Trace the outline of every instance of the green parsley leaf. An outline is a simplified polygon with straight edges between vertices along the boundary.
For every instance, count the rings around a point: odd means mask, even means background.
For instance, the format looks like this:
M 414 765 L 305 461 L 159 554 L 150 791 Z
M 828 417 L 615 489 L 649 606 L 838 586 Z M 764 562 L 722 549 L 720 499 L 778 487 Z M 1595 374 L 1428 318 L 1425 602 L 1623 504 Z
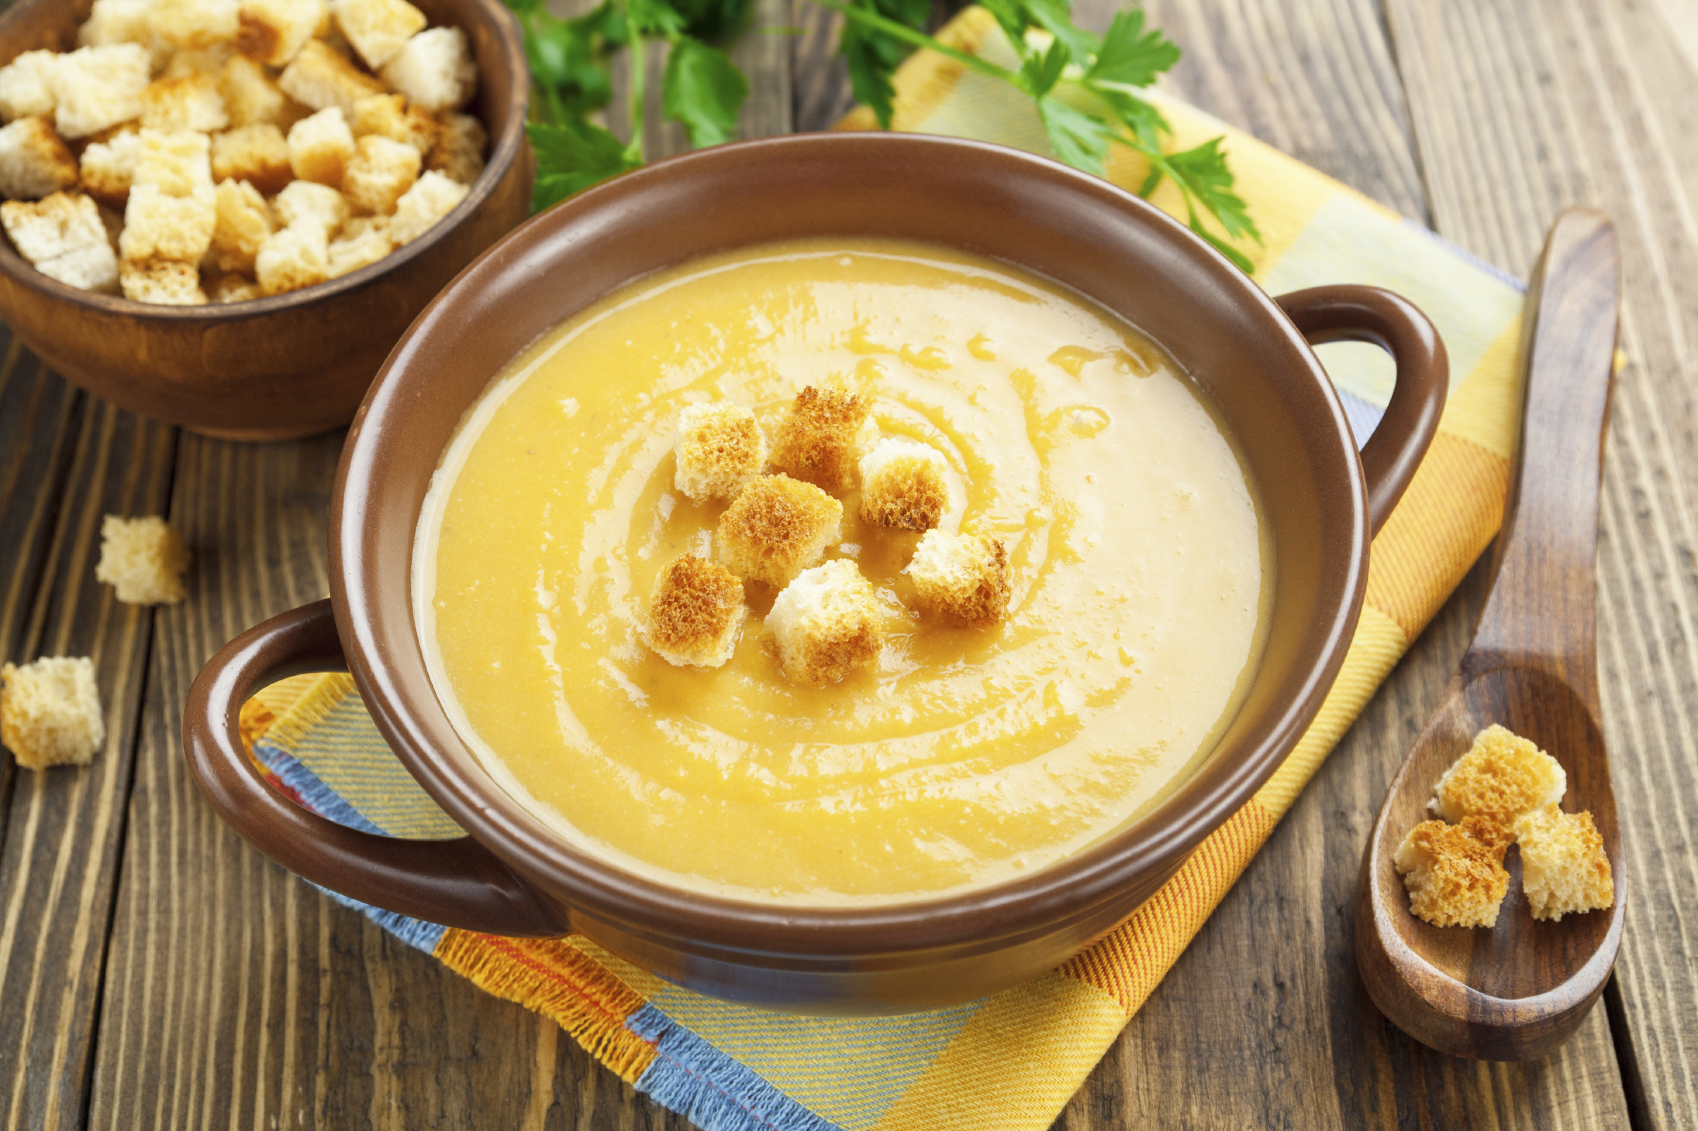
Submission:
M 634 31 L 642 35 L 668 38 L 683 32 L 686 19 L 666 0 L 624 0 L 629 21 Z
M 1165 161 L 1171 172 L 1182 184 L 1221 224 L 1229 236 L 1236 238 L 1249 237 L 1260 243 L 1261 237 L 1249 215 L 1244 201 L 1232 191 L 1234 179 L 1226 163 L 1226 154 L 1218 149 L 1223 138 L 1217 137 L 1190 150 L 1165 156 Z
M 728 139 L 736 129 L 738 110 L 749 92 L 746 80 L 726 54 L 688 36 L 680 36 L 673 41 L 663 80 L 662 105 L 665 116 L 684 125 L 693 146 L 699 147 L 717 144 Z
M 1198 219 L 1193 218 L 1189 228 L 1217 250 L 1242 271 L 1248 274 L 1254 274 L 1254 266 L 1250 259 L 1236 248 L 1207 230 Z
M 1085 80 L 1139 87 L 1149 86 L 1159 74 L 1174 66 L 1182 52 L 1158 29 L 1144 30 L 1144 12 L 1140 9 L 1118 11 L 1104 37 L 1096 58 L 1086 73 Z
M 845 21 L 840 34 L 839 54 L 846 60 L 855 99 L 872 109 L 881 127 L 889 129 L 893 110 L 894 90 L 891 77 L 897 66 L 914 50 L 911 46 L 888 34 L 851 19 Z M 852 5 L 916 29 L 923 28 L 930 11 L 930 0 L 850 0 Z
M 979 5 L 996 19 L 1009 43 L 1018 51 L 1025 51 L 1024 33 L 1031 21 L 1020 0 L 979 0 Z
M 1103 172 L 1103 162 L 1113 130 L 1103 119 L 1048 97 L 1036 99 L 1040 118 L 1058 158 L 1073 167 L 1098 175 Z
M 1103 101 L 1118 120 L 1125 126 L 1137 143 L 1149 151 L 1160 152 L 1160 134 L 1172 132 L 1170 126 L 1156 108 L 1142 99 L 1121 90 L 1110 88 L 1093 88 L 1096 95 Z
M 537 172 L 533 192 L 532 212 L 541 211 L 592 185 L 635 167 L 640 163 L 627 157 L 623 144 L 610 132 L 585 120 L 569 118 L 557 124 L 527 124 L 526 130 L 536 156 Z
M 533 80 L 543 93 L 552 116 L 556 119 L 593 110 L 605 105 L 611 100 L 611 82 L 607 69 L 598 60 L 596 36 L 573 21 L 559 21 L 544 11 L 538 11 L 527 19 L 526 53 Z
M 1056 40 L 1045 54 L 1040 56 L 1035 53 L 1026 57 L 1020 69 L 1030 85 L 1030 92 L 1035 98 L 1048 93 L 1060 78 L 1069 61 L 1069 50 L 1060 40 Z
M 1095 34 L 1075 26 L 1071 20 L 1069 0 L 1022 0 L 1031 22 L 1053 35 L 1056 41 L 1065 44 L 1074 61 L 1083 66 L 1099 49 L 1099 40 Z
M 685 20 L 684 33 L 709 42 L 735 36 L 746 30 L 751 20 L 754 0 L 670 0 L 672 6 Z

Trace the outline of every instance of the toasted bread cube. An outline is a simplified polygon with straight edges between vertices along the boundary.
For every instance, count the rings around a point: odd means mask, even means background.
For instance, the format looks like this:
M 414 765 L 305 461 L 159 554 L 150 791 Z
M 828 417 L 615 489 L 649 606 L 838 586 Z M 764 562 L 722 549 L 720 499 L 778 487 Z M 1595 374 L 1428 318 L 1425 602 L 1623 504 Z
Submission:
M 1590 812 L 1566 813 L 1553 804 L 1522 815 L 1512 828 L 1522 863 L 1522 884 L 1534 920 L 1560 920 L 1563 915 L 1607 908 L 1614 902 L 1613 872 Z
M 117 289 L 118 265 L 95 202 L 83 195 L 58 192 L 38 202 L 8 201 L 0 205 L 0 223 L 20 254 L 44 274 L 63 283 L 85 290 L 107 292 Z
M 289 131 L 287 141 L 291 165 L 297 177 L 326 185 L 339 185 L 344 177 L 347 163 L 355 151 L 354 139 L 340 108 L 332 106 L 296 123 Z
M 53 78 L 59 56 L 54 52 L 45 50 L 23 52 L 0 70 L 0 119 L 8 122 L 24 117 L 45 117 L 53 114 L 56 107 Z
M 437 120 L 421 108 L 408 104 L 404 96 L 399 94 L 383 94 L 362 98 L 355 103 L 350 125 L 356 138 L 375 134 L 412 146 L 422 155 L 431 153 L 442 129 Z
M 858 462 L 876 431 L 870 419 L 871 399 L 834 389 L 817 389 L 810 385 L 802 390 L 777 430 L 770 459 L 773 468 L 834 493 L 855 487 Z
M 287 95 L 318 112 L 337 106 L 345 116 L 351 116 L 354 102 L 361 98 L 385 92 L 383 85 L 379 80 L 358 70 L 351 62 L 322 41 L 314 39 L 307 42 L 279 78 L 279 85 Z
M 717 560 L 743 579 L 760 581 L 781 589 L 807 568 L 820 560 L 826 548 L 841 540 L 842 504 L 816 487 L 780 475 L 759 477 L 746 484 L 719 519 L 714 541 Z
M 237 55 L 226 62 L 220 74 L 220 83 L 231 125 L 236 128 L 261 123 L 283 126 L 299 119 L 287 109 L 293 104 L 262 66 L 243 56 Z
M 204 48 L 178 50 L 174 51 L 159 78 L 168 79 L 206 75 L 218 78 L 229 61 L 235 54 L 233 43 L 223 42 Z
M 120 283 L 124 297 L 136 301 L 165 305 L 205 305 L 208 299 L 201 287 L 199 270 L 195 263 L 158 258 L 140 261 L 124 259 L 120 261 Z
M 85 657 L 45 657 L 23 666 L 5 663 L 0 670 L 0 739 L 12 752 L 19 767 L 39 771 L 54 765 L 87 765 L 105 742 L 104 721 L 92 661 Z
M 401 92 L 412 102 L 431 112 L 457 109 L 469 102 L 476 90 L 478 75 L 464 31 L 455 27 L 436 27 L 418 33 L 410 38 L 400 50 L 381 70 L 382 78 L 393 88 Z
M 442 173 L 458 183 L 470 185 L 481 175 L 485 167 L 484 152 L 487 145 L 487 134 L 481 122 L 471 115 L 453 113 L 442 116 L 436 142 L 427 155 L 426 168 Z
M 280 129 L 271 123 L 256 123 L 212 136 L 210 154 L 212 177 L 219 182 L 228 179 L 247 181 L 264 195 L 275 195 L 293 180 L 293 170 L 290 162 L 288 145 Z
M 337 234 L 349 216 L 350 209 L 344 196 L 334 188 L 308 181 L 296 181 L 290 183 L 271 203 L 282 226 L 292 226 L 304 220 L 311 220 L 321 225 L 328 236 Z
M 386 223 L 379 223 L 362 225 L 358 231 L 344 232 L 343 237 L 330 243 L 328 247 L 328 273 L 331 278 L 337 278 L 381 260 L 395 249 L 388 235 Z M 360 218 L 380 220 L 384 218 Z
M 421 11 L 405 0 L 335 0 L 332 11 L 337 24 L 353 48 L 371 69 L 376 70 L 389 62 L 399 53 L 410 38 L 424 29 L 428 21 Z
M 140 264 L 155 260 L 169 260 L 197 266 L 210 248 L 217 220 L 214 191 L 209 190 L 190 196 L 170 196 L 155 185 L 138 183 L 132 188 L 125 212 L 125 223 L 120 238 L 121 259 Z
M 264 297 L 264 293 L 254 280 L 239 274 L 223 274 L 212 279 L 203 287 L 211 304 L 225 304 L 252 300 Z
M 922 612 L 961 626 L 983 628 L 994 624 L 1005 615 L 1011 596 L 1010 572 L 1006 550 L 1001 540 L 985 536 L 953 534 L 934 528 L 923 535 L 906 571 L 915 584 L 916 602 Z
M 883 646 L 882 615 L 874 588 L 860 573 L 853 561 L 840 558 L 802 572 L 777 595 L 765 622 L 777 641 L 781 665 L 787 678 L 800 686 L 822 687 L 839 681 L 852 671 L 876 666 Z
M 147 46 L 155 38 L 149 25 L 149 14 L 154 0 L 94 0 L 89 16 L 78 29 L 76 40 L 78 46 L 103 46 L 121 43 L 133 43 Z
M 368 135 L 358 139 L 354 156 L 348 161 L 342 184 L 344 194 L 353 208 L 360 212 L 386 215 L 394 212 L 397 202 L 417 181 L 421 164 L 420 152 L 412 146 L 377 135 Z
M 862 486 L 860 517 L 870 524 L 891 529 L 925 531 L 936 527 L 948 505 L 947 462 L 942 454 L 927 445 L 908 439 L 895 437 L 882 440 L 859 463 Z
M 256 258 L 256 278 L 265 295 L 273 295 L 303 288 L 328 279 L 328 239 L 324 225 L 311 218 L 304 218 L 270 236 L 262 243 Z
M 122 209 L 126 203 L 142 148 L 139 132 L 126 130 L 115 134 L 108 141 L 90 143 L 84 148 L 81 159 L 81 181 L 83 190 L 107 206 Z
M 421 236 L 456 207 L 464 199 L 469 191 L 466 186 L 454 182 L 438 172 L 425 172 L 418 180 L 397 202 L 390 228 L 391 239 L 397 247 L 406 245 Z
M 312 37 L 328 15 L 326 0 L 240 0 L 235 46 L 243 55 L 257 62 L 276 67 L 288 65 Z
M 679 416 L 679 433 L 675 448 L 675 488 L 700 503 L 715 498 L 731 498 L 760 473 L 766 460 L 767 445 L 750 409 L 724 402 L 686 406 Z
M 0 129 L 0 196 L 14 200 L 27 199 L 34 200 L 76 185 L 79 173 L 77 160 L 44 118 L 29 117 L 15 120 Z
M 96 569 L 96 581 L 114 586 L 117 599 L 123 603 L 137 605 L 174 604 L 183 601 L 184 591 L 181 576 L 189 563 L 189 555 L 178 532 L 159 516 L 127 518 L 107 514 L 103 519 L 100 557 Z
M 1405 882 L 1412 914 L 1436 926 L 1494 927 L 1510 878 L 1502 863 L 1507 845 L 1495 841 L 1492 831 L 1474 818 L 1458 826 L 1428 819 L 1412 828 L 1394 854 L 1394 866 Z
M 722 566 L 694 555 L 685 555 L 666 565 L 657 581 L 642 634 L 644 643 L 673 665 L 715 669 L 730 659 L 747 615 L 742 581 Z
M 270 210 L 264 198 L 253 185 L 245 181 L 227 179 L 220 182 L 215 195 L 216 223 L 211 246 L 213 260 L 220 271 L 250 274 L 255 270 L 255 262 L 260 246 L 274 231 Z
M 181 197 L 205 195 L 209 202 L 213 185 L 210 158 L 210 140 L 206 134 L 196 131 L 163 131 L 144 129 L 139 132 L 140 147 L 132 178 L 132 188 L 150 184 L 169 196 Z
M 151 65 L 148 49 L 136 43 L 118 43 L 104 46 L 86 47 L 60 57 L 53 71 L 56 128 L 61 136 L 68 139 L 82 138 L 139 117 L 141 112 L 141 94 L 150 81 Z
M 1566 791 L 1566 775 L 1560 764 L 1530 741 L 1495 723 L 1477 734 L 1469 751 L 1446 771 L 1435 787 L 1435 796 L 1428 808 L 1452 824 L 1471 816 L 1484 818 L 1498 841 L 1507 844 L 1513 835 L 1513 825 L 1523 814 L 1558 803 Z
M 193 74 L 171 78 L 163 78 L 151 83 L 142 92 L 141 125 L 146 128 L 170 131 L 189 130 L 209 132 L 223 129 L 229 123 L 217 74 Z
M 152 33 L 178 49 L 202 49 L 233 39 L 238 29 L 238 0 L 153 0 L 148 17 L 148 25 Z

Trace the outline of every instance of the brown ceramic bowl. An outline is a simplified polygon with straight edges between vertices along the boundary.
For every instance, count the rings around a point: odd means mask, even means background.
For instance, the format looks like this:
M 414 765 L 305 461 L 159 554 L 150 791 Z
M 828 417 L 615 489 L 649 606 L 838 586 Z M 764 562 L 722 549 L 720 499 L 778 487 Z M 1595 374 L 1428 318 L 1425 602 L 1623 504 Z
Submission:
M 277 617 L 229 644 L 198 677 L 186 707 L 184 747 L 201 786 L 223 817 L 262 851 L 315 882 L 404 914 L 496 933 L 545 935 L 577 930 L 641 966 L 710 995 L 826 1013 L 934 1007 L 990 993 L 1053 968 L 1125 919 L 1269 777 L 1312 720 L 1346 653 L 1363 596 L 1371 530 L 1393 505 L 1433 434 L 1448 378 L 1444 350 L 1427 319 L 1395 295 L 1365 287 L 1324 288 L 1275 301 L 1180 225 L 1129 193 L 1044 159 L 979 143 L 889 134 L 833 134 L 740 143 L 662 162 L 587 192 L 516 230 L 440 295 L 398 345 L 368 396 L 342 455 L 331 516 L 332 599 Z M 428 681 L 408 593 L 415 526 L 432 473 L 462 414 L 520 349 L 584 305 L 643 274 L 715 251 L 779 239 L 836 235 L 925 240 L 999 258 L 1060 281 L 1123 314 L 1169 349 L 1221 411 L 1265 500 L 1276 564 L 1270 640 L 1247 699 L 1211 755 L 1162 805 L 1086 851 L 1021 880 L 946 898 L 874 908 L 789 908 L 733 902 L 669 888 L 634 876 L 569 846 L 494 783 L 453 730 Z M 252 689 L 283 674 L 347 663 L 380 730 L 419 782 L 469 835 L 436 844 L 391 840 L 345 829 L 295 806 L 264 785 L 240 750 L 236 712 Z M 1393 404 L 1362 457 L 1310 342 L 1345 337 L 1379 342 L 1395 356 L 1399 376 Z
M 482 119 L 491 139 L 486 168 L 462 204 L 427 233 L 379 262 L 340 278 L 295 292 L 239 304 L 179 307 L 142 303 L 70 287 L 41 274 L 0 238 L 0 316 L 22 342 L 68 380 L 124 408 L 212 435 L 249 440 L 283 439 L 319 433 L 348 423 L 387 354 L 414 318 L 456 273 L 528 215 L 534 163 L 523 133 L 529 83 L 519 25 L 498 0 L 415 0 L 432 24 L 458 26 L 467 33 L 480 70 L 479 92 L 469 111 Z M 0 16 L 0 64 L 32 49 L 69 50 L 94 0 L 18 0 Z

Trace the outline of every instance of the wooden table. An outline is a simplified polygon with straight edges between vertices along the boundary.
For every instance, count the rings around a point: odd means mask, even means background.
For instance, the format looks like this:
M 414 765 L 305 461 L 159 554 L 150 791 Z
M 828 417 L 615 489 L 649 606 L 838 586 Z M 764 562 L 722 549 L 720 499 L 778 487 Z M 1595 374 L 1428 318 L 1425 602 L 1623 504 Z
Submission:
M 1478 568 L 1391 678 L 1191 947 L 1058 1120 L 1057 1128 L 1696 1127 L 1698 1110 L 1698 341 L 1698 3 L 1682 0 L 1159 0 L 1149 14 L 1186 49 L 1170 89 L 1520 275 L 1529 269 L 1551 216 L 1573 201 L 1603 206 L 1619 223 L 1627 273 L 1621 344 L 1626 354 L 1609 441 L 1600 545 L 1600 675 L 1633 894 L 1616 978 L 1575 1039 L 1549 1061 L 1518 1066 L 1449 1060 L 1407 1040 L 1376 1014 L 1356 977 L 1346 932 L 1361 848 L 1385 786 L 1465 645 L 1483 596 Z M 87 771 L 19 772 L 0 754 L 0 1128 L 685 1128 L 687 1123 L 636 1095 L 540 1018 L 486 995 L 260 857 L 215 818 L 185 774 L 179 713 L 190 679 L 217 646 L 258 620 L 327 593 L 326 515 L 340 435 L 269 446 L 215 442 L 130 415 L 72 389 L 12 343 L 0 369 L 0 655 L 91 654 L 108 711 L 108 745 Z M 832 26 L 802 0 L 763 0 L 768 23 L 802 25 L 805 35 L 751 37 L 741 50 L 754 82 L 746 132 L 826 127 L 849 105 L 844 73 L 829 62 Z M 185 605 L 146 611 L 120 605 L 92 578 L 102 514 L 169 513 L 196 553 Z M 1110 7 L 1082 0 L 1083 22 L 1106 26 Z

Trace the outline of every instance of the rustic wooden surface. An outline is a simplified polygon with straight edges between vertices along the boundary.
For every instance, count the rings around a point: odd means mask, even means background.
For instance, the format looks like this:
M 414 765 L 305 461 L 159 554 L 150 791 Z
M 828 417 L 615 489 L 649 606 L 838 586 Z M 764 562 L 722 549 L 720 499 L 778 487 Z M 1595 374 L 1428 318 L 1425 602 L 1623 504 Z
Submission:
M 1375 1013 L 1354 973 L 1347 926 L 1361 848 L 1386 784 L 1466 645 L 1484 590 L 1478 568 L 1388 681 L 1249 870 L 1056 1123 L 1071 1131 L 1141 1127 L 1698 1127 L 1698 575 L 1698 285 L 1698 4 L 1685 0 L 1156 0 L 1149 14 L 1188 50 L 1169 88 L 1521 275 L 1531 267 L 1547 222 L 1567 203 L 1596 203 L 1620 225 L 1626 276 L 1622 371 L 1606 468 L 1599 567 L 1600 678 L 1633 898 L 1616 979 L 1575 1039 L 1548 1061 L 1518 1066 L 1449 1060 L 1408 1041 Z M 108 745 L 90 769 L 21 774 L 0 754 L 0 1128 L 687 1128 L 607 1073 L 545 1021 L 479 992 L 256 855 L 214 818 L 183 774 L 178 713 L 190 679 L 214 649 L 248 624 L 327 592 L 325 526 L 338 437 L 255 447 L 179 435 L 70 390 L 26 353 L 0 344 L 0 654 L 16 661 L 61 652 L 95 656 L 108 715 Z M 801 31 L 747 42 L 741 61 L 755 71 L 747 132 L 824 128 L 848 106 L 843 70 L 828 60 L 833 23 L 803 1 L 763 0 L 762 20 Z M 118 605 L 91 578 L 99 517 L 106 512 L 169 512 L 195 552 L 186 604 L 149 613 Z M 1109 5 L 1080 0 L 1083 22 L 1106 25 Z

